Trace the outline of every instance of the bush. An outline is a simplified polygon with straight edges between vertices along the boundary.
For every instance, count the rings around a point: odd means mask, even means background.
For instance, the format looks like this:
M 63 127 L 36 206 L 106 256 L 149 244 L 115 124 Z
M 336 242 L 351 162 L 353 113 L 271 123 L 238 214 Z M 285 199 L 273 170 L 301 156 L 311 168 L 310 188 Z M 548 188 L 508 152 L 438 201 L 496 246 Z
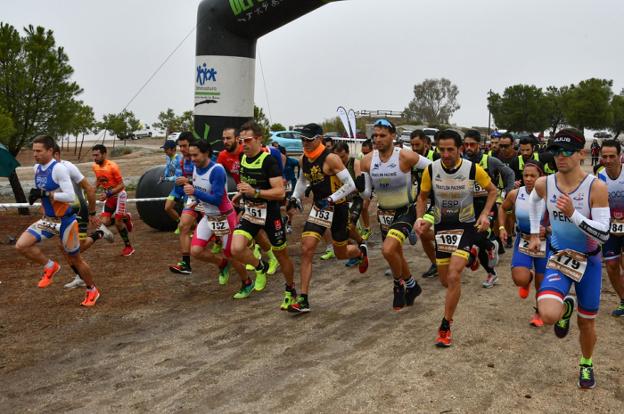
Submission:
M 134 147 L 126 146 L 120 146 L 111 150 L 111 154 L 110 152 L 111 157 L 119 157 L 125 155 L 130 154 L 134 151 Z

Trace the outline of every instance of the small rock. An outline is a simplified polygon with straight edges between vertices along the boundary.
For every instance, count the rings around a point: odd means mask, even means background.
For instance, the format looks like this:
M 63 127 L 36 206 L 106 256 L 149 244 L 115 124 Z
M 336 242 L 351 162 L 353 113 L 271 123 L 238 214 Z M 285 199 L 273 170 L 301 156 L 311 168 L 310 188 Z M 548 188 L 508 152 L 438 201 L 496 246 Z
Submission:
M 531 399 L 533 397 L 529 394 L 526 394 L 524 397 L 528 399 Z
M 493 363 L 489 363 L 488 362 L 487 367 L 492 368 L 496 367 L 495 366 L 495 364 Z

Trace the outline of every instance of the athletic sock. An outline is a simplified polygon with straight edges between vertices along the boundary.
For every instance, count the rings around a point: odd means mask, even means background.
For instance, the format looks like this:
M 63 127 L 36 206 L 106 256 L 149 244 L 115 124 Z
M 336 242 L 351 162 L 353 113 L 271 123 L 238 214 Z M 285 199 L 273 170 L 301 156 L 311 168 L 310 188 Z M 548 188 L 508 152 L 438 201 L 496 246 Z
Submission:
M 416 282 L 411 275 L 410 275 L 409 279 L 405 280 L 405 286 L 408 288 L 412 288 L 416 286 Z
M 87 290 L 89 291 L 93 291 L 95 290 L 95 286 L 93 285 L 89 286 L 87 286 Z
M 49 269 L 53 267 L 55 262 L 50 259 L 48 259 L 48 261 L 44 267 Z
M 101 230 L 97 230 L 95 231 L 88 236 L 94 240 L 94 242 L 104 237 L 104 232 Z
M 582 356 L 580 359 L 580 365 L 594 366 L 593 365 L 591 356 L 590 358 L 586 358 Z
M 191 263 L 190 254 L 185 254 L 183 253 L 182 257 L 182 261 L 189 267 L 191 267 Z
M 260 258 L 259 263 L 255 268 L 256 271 L 266 272 L 268 269 L 268 265 L 261 259 Z
M 450 328 L 450 323 L 444 316 L 443 318 L 440 327 L 441 330 L 449 330 Z
M 128 232 L 126 228 L 121 228 L 123 229 L 119 230 L 119 234 L 123 241 L 126 246 L 130 246 L 130 240 L 129 242 Z
M 286 282 L 285 284 L 285 291 L 291 292 L 294 295 L 296 295 L 295 285 L 293 282 L 292 286 L 289 286 Z

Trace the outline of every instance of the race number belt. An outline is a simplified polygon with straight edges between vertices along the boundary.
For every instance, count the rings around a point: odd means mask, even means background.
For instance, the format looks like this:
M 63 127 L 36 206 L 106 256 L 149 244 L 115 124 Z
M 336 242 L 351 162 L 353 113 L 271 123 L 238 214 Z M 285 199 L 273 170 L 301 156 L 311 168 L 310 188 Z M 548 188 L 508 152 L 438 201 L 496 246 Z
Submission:
M 61 219 L 45 216 L 36 223 L 36 226 L 39 230 L 48 232 L 56 235 L 60 234 Z
M 535 252 L 528 249 L 529 243 L 530 243 L 531 235 L 522 233 L 519 235 L 521 236 L 518 249 L 519 252 L 532 257 L 539 258 L 546 258 L 546 239 L 540 237 L 540 242 L 539 251 Z
M 266 222 L 267 214 L 267 202 L 252 202 L 246 199 L 244 206 L 244 213 L 242 218 L 251 223 L 257 225 L 264 226 Z
M 321 209 L 315 205 L 313 205 L 310 211 L 310 213 L 307 221 L 325 228 L 331 228 L 334 212 L 333 207 L 328 207 L 324 209 Z
M 619 236 L 624 236 L 624 220 L 622 219 L 614 219 L 611 221 L 610 228 L 610 232 L 612 235 Z
M 571 249 L 564 249 L 552 254 L 547 263 L 547 268 L 559 271 L 566 276 L 578 283 L 583 278 L 587 265 L 587 255 L 584 254 Z
M 439 252 L 452 253 L 456 251 L 458 247 L 462 237 L 464 230 L 460 229 L 458 230 L 450 230 L 437 232 L 435 235 L 436 247 Z
M 395 210 L 388 210 L 380 209 L 380 207 L 377 211 L 378 223 L 379 221 L 380 225 L 382 231 L 388 231 L 394 220 L 394 219 L 396 212 Z
M 217 216 L 206 216 L 209 227 L 215 235 L 220 236 L 227 236 L 230 232 L 230 228 L 229 223 L 227 219 L 227 215 L 219 215 Z

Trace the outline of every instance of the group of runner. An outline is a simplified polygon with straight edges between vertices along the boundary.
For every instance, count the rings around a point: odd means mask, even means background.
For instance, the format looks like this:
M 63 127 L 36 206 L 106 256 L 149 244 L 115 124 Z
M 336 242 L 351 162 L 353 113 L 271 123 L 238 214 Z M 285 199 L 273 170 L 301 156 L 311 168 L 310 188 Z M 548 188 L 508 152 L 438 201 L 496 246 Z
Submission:
M 544 153 L 536 154 L 534 141 L 520 140 L 520 154 L 513 156 L 513 136 L 492 137 L 492 148 L 487 154 L 480 150 L 481 134 L 473 129 L 462 134 L 451 129 L 438 132 L 433 142 L 421 130 L 411 133 L 411 150 L 397 145 L 396 127 L 383 118 L 374 123 L 372 140 L 363 154 L 350 158 L 348 146 L 340 143 L 326 147 L 321 126 L 309 123 L 301 131 L 304 152 L 298 163 L 300 176 L 285 178 L 284 167 L 289 164 L 287 155 L 263 144 L 262 128 L 253 121 L 223 131 L 223 149 L 214 160 L 210 145 L 186 132 L 177 139 L 181 157 L 169 141 L 163 147 L 169 160 L 163 180 L 175 182 L 164 211 L 178 223 L 182 260 L 169 268 L 174 273 L 191 274 L 191 257 L 218 266 L 220 284 L 227 284 L 232 268 L 238 274 L 241 284 L 233 299 L 243 299 L 265 288 L 268 275 L 280 267 L 286 281 L 280 309 L 295 313 L 309 313 L 313 256 L 320 241 L 329 237 L 335 256 L 364 273 L 368 268 L 368 203 L 375 199 L 382 240 L 381 252 L 393 278 L 393 309 L 397 311 L 412 305 L 423 290 L 413 276 L 403 252 L 406 238 L 414 245 L 419 237 L 431 265 L 422 277 L 438 276 L 447 293 L 435 345 L 444 348 L 452 345 L 451 325 L 461 296 L 461 277 L 465 268 L 476 270 L 481 265 L 488 275 L 482 286 L 490 288 L 497 283 L 496 265 L 504 244 L 513 250 L 512 277 L 521 298 L 528 298 L 531 284 L 535 282 L 536 308 L 530 323 L 535 326 L 553 325 L 558 338 L 567 336 L 573 311 L 577 308 L 581 347 L 579 387 L 595 387 L 592 358 L 596 337 L 594 321 L 599 307 L 601 284 L 601 251 L 605 259 L 610 279 L 622 302 L 612 315 L 624 316 L 624 282 L 621 271 L 621 253 L 624 236 L 624 174 L 620 160 L 621 147 L 617 141 L 605 140 L 601 149 L 603 168 L 596 177 L 581 170 L 585 139 L 580 131 L 570 128 L 558 132 Z M 91 271 L 79 253 L 101 238 L 113 241 L 107 226 L 114 224 L 125 245 L 122 255 L 130 255 L 134 250 L 127 239 L 133 223 L 125 208 L 126 193 L 117 165 L 106 159 L 106 147 L 93 146 L 94 170 L 97 180 L 93 187 L 78 173 L 71 177 L 69 164 L 55 160 L 54 140 L 45 136 L 34 139 L 35 185 L 28 201 L 41 199 L 45 216 L 27 230 L 16 243 L 19 252 L 45 267 L 39 287 L 47 287 L 61 266 L 43 255 L 35 243 L 59 234 L 64 251 L 77 276 L 71 284 L 88 288 L 83 306 L 93 306 L 99 296 Z M 301 234 L 300 284 L 295 289 L 294 267 L 287 250 L 286 228 L 295 211 L 303 212 L 303 199 L 311 192 L 313 201 Z M 72 204 L 81 191 L 73 191 L 72 181 L 86 191 L 88 203 L 83 200 L 81 237 Z M 95 186 L 103 189 L 104 213 L 95 216 Z M 236 194 L 230 198 L 227 192 L 227 175 L 236 180 Z M 176 201 L 185 203 L 179 217 L 174 208 Z M 88 222 L 98 230 L 86 236 Z M 357 221 L 363 221 L 363 231 L 357 231 Z M 568 295 L 573 284 L 577 297 Z M 247 269 L 254 270 L 255 279 L 249 277 Z

